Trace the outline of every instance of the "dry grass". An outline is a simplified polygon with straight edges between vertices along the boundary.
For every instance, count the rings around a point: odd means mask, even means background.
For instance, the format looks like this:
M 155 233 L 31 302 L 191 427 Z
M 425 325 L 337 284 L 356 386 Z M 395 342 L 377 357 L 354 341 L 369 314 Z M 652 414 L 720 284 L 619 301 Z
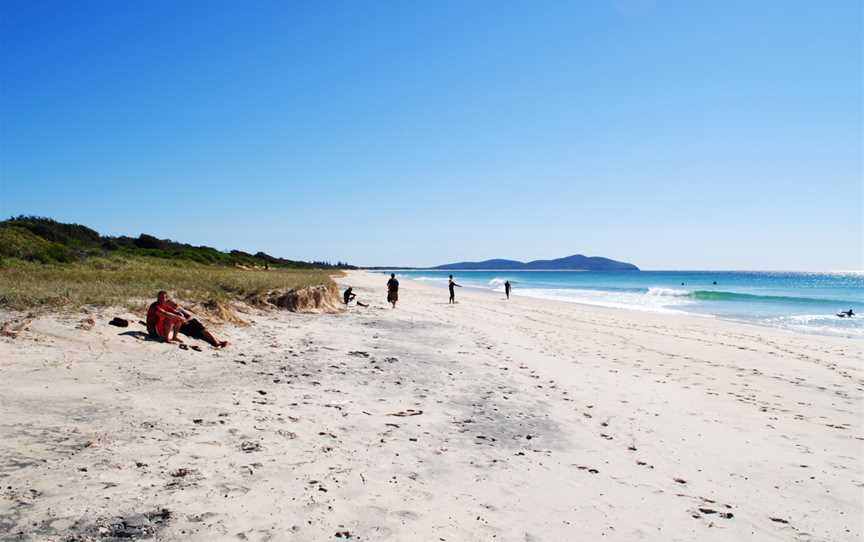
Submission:
M 141 257 L 113 257 L 109 258 L 92 258 L 79 263 L 49 265 L 10 260 L 0 261 L 0 307 L 15 310 L 68 307 L 73 308 L 87 305 L 106 306 L 124 306 L 138 310 L 160 290 L 167 290 L 173 296 L 186 302 L 197 303 L 209 303 L 239 300 L 271 290 L 279 290 L 331 283 L 332 271 L 280 269 L 256 270 L 201 264 L 185 261 L 175 262 L 157 258 Z

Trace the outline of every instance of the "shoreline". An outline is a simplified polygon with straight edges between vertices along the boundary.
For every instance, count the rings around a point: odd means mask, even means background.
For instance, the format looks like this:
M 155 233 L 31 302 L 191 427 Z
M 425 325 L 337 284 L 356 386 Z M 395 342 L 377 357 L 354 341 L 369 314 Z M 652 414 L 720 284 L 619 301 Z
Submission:
M 585 540 L 858 540 L 864 533 L 862 522 L 864 370 L 862 345 L 856 340 L 794 334 L 713 319 L 636 312 L 522 297 L 507 302 L 493 292 L 457 291 L 457 305 L 447 305 L 447 289 L 404 280 L 396 310 L 387 307 L 383 275 L 353 271 L 334 279 L 342 286 L 351 285 L 368 308 L 351 305 L 345 313 L 318 315 L 255 311 L 244 315 L 252 325 L 219 329 L 232 344 L 225 350 L 184 351 L 105 325 L 115 309 L 97 310 L 93 329 L 76 329 L 80 315 L 42 316 L 18 339 L 0 338 L 0 530 L 14 540 L 98 539 L 117 532 L 166 540 L 334 540 L 394 540 L 417 539 L 533 541 Z
M 528 272 L 540 271 L 549 272 L 563 271 L 568 272 L 626 273 L 747 273 L 810 274 L 847 275 L 864 275 L 864 270 L 839 270 L 817 271 L 770 269 L 761 270 L 739 269 L 648 269 L 628 270 L 606 270 L 600 271 L 581 269 L 449 269 L 398 267 L 386 267 L 377 268 L 357 267 L 354 271 L 374 273 L 396 271 L 422 271 L 445 272 Z
M 521 292 L 536 290 L 544 290 L 544 288 L 517 288 L 510 296 L 551 302 L 569 304 L 607 309 L 630 311 L 639 313 L 675 315 L 713 319 L 733 323 L 756 326 L 763 329 L 772 329 L 797 335 L 831 337 L 855 340 L 864 340 L 864 334 L 845 330 L 841 328 L 819 329 L 804 329 L 790 325 L 774 325 L 758 317 L 738 317 L 684 310 L 673 306 L 669 307 L 645 307 L 635 304 L 608 302 L 597 302 L 593 303 L 577 299 L 563 299 L 549 296 L 525 294 Z M 446 277 L 436 278 L 420 278 L 404 275 L 400 278 L 419 283 L 432 283 L 446 281 Z M 492 294 L 503 293 L 489 287 L 465 284 L 464 289 Z M 499 270 L 470 270 L 465 272 L 475 272 L 493 273 Z M 387 271 L 364 271 L 375 275 L 387 273 Z M 563 291 L 583 291 L 579 288 L 562 288 Z M 415 270 L 446 273 L 450 270 Z M 833 314 L 825 314 L 824 317 L 833 320 Z M 596 290 L 603 293 L 611 290 Z M 534 272 L 534 270 L 520 272 Z
M 673 309 L 658 311 L 628 306 L 613 306 L 527 295 L 514 291 L 510 297 L 543 304 L 559 305 L 563 309 L 569 306 L 581 307 L 586 310 L 611 311 L 620 311 L 626 314 L 654 316 L 663 316 L 677 318 L 713 321 L 755 328 L 754 330 L 767 331 L 800 338 L 815 337 L 849 340 L 857 342 L 861 341 L 864 337 L 838 335 L 803 331 L 760 323 L 756 320 L 736 319 L 710 314 L 690 312 Z M 487 288 L 465 285 L 459 291 L 468 291 L 491 298 L 503 296 L 503 292 Z M 415 279 L 411 277 L 403 276 L 403 278 L 424 288 L 437 292 L 446 291 L 446 287 L 436 287 L 426 283 L 433 281 Z M 368 272 L 378 276 L 379 272 Z

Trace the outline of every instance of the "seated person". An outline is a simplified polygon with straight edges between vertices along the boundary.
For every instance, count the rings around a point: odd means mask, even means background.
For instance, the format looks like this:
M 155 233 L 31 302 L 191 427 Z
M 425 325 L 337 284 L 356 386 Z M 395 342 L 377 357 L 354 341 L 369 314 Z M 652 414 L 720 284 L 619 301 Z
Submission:
M 210 332 L 204 326 L 193 314 L 179 306 L 175 301 L 169 299 L 166 291 L 160 291 L 156 302 L 151 305 L 148 311 L 147 320 L 148 333 L 153 337 L 161 338 L 167 342 L 181 342 L 177 336 L 178 332 L 194 338 L 202 339 L 217 348 L 223 348 L 228 345 L 228 341 L 220 341 Z
M 178 312 L 174 308 L 168 301 L 167 291 L 160 291 L 157 295 L 157 301 L 151 304 L 148 309 L 146 322 L 148 333 L 152 338 L 160 338 L 167 342 L 181 342 L 177 336 L 181 325 L 185 322 L 185 318 Z
M 353 289 L 350 286 L 344 291 L 343 296 L 343 302 L 347 305 L 350 301 L 355 299 L 357 295 L 353 293 Z

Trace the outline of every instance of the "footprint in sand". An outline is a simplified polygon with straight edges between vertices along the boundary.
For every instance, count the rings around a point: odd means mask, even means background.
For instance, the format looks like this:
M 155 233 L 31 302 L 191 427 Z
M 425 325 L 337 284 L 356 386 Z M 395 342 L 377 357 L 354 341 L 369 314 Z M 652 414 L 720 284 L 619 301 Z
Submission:
M 240 446 L 240 448 L 243 452 L 250 453 L 260 451 L 261 447 L 260 443 L 251 441 L 243 441 Z

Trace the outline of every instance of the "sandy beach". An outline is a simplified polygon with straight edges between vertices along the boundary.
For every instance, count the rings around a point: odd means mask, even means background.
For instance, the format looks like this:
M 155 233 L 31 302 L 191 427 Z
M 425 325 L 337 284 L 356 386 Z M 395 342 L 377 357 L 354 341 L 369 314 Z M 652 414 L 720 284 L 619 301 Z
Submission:
M 227 350 L 183 350 L 143 338 L 139 324 L 123 330 L 106 324 L 123 311 L 92 310 L 92 330 L 80 325 L 83 314 L 38 317 L 18 338 L 0 337 L 0 540 L 97 540 L 135 537 L 162 540 L 419 540 L 423 541 L 732 540 L 853 541 L 864 537 L 864 345 L 861 341 L 794 333 L 706 318 L 609 309 L 459 289 L 457 305 L 447 305 L 447 287 L 402 280 L 398 309 L 386 306 L 385 275 L 351 271 L 337 282 L 353 285 L 360 301 L 371 305 L 323 315 L 252 311 L 242 315 L 251 325 L 219 329 L 232 343 Z

